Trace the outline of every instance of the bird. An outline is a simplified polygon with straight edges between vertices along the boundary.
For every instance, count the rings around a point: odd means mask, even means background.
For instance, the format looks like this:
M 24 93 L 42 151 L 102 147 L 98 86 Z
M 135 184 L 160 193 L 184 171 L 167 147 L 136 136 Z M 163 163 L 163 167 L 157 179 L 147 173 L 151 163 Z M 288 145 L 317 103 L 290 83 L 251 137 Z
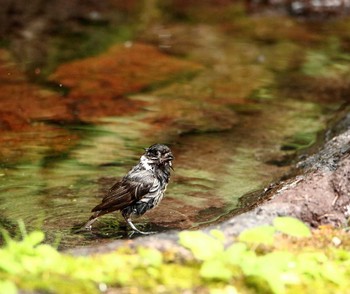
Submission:
M 88 221 L 85 225 L 85 229 L 91 230 L 93 223 L 101 216 L 116 211 L 120 211 L 123 217 L 132 230 L 141 234 L 148 234 L 151 232 L 144 232 L 136 228 L 132 221 L 133 216 L 139 217 L 155 207 L 160 203 L 164 196 L 171 174 L 171 170 L 173 170 L 172 163 L 174 159 L 172 152 L 168 146 L 161 144 L 155 144 L 145 149 L 145 153 L 140 158 L 139 163 L 132 168 L 122 179 L 114 184 L 106 193 L 100 203 L 91 210 L 92 214 Z

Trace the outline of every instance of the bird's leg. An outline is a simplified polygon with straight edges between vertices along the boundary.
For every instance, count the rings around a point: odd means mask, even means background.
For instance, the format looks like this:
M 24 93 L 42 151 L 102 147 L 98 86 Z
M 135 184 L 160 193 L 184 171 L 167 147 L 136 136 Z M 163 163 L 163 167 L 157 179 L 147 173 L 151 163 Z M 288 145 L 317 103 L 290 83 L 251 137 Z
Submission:
M 131 218 L 132 215 L 138 215 L 136 210 L 134 208 L 133 210 L 129 209 L 125 209 L 122 211 L 122 215 L 127 223 L 133 230 L 133 231 L 138 233 L 141 234 L 145 235 L 149 234 L 153 234 L 155 232 L 145 232 L 141 231 L 135 227 L 136 226 L 132 223 Z
M 139 233 L 141 234 L 148 235 L 146 234 L 151 234 L 154 232 L 145 232 L 141 231 L 135 227 L 135 226 L 132 222 L 130 218 L 129 216 L 129 218 L 125 218 L 125 219 L 128 224 L 134 231 Z
M 98 218 L 99 217 L 95 217 L 94 216 L 90 217 L 90 218 L 87 223 L 78 229 L 74 230 L 74 233 L 79 233 L 89 231 L 91 231 L 92 225 Z
M 87 230 L 91 230 L 92 226 L 92 224 L 99 218 L 97 217 L 93 218 L 89 219 L 89 221 L 82 227 Z

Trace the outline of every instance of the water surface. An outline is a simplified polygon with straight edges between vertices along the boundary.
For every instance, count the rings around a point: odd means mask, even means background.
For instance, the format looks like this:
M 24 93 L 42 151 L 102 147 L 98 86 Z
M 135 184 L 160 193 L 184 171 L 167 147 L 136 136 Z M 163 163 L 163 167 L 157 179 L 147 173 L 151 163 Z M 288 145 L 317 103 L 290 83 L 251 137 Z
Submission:
M 165 197 L 159 207 L 133 222 L 142 230 L 159 231 L 197 228 L 219 221 L 224 217 L 242 209 L 242 197 L 265 187 L 288 173 L 293 161 L 300 151 L 311 146 L 325 129 L 328 120 L 340 104 L 348 82 L 345 74 L 349 68 L 349 61 L 340 45 L 329 47 L 328 36 L 321 39 L 319 30 L 305 26 L 290 19 L 283 19 L 283 32 L 276 36 L 271 21 L 244 18 L 237 26 L 223 26 L 183 25 L 168 29 L 180 33 L 183 47 L 175 48 L 187 51 L 186 58 L 172 56 L 171 50 L 166 55 L 149 45 L 119 45 L 102 56 L 65 64 L 49 79 L 68 89 L 67 93 L 46 94 L 47 88 L 41 85 L 25 84 L 26 93 L 22 91 L 24 75 L 17 73 L 16 83 L 8 77 L 9 67 L 3 66 L 4 77 L 1 81 L 0 88 L 8 91 L 17 102 L 6 104 L 9 109 L 16 103 L 34 106 L 39 96 L 38 111 L 28 119 L 29 125 L 19 119 L 13 124 L 6 115 L 2 122 L 9 122 L 9 127 L 2 132 L 0 152 L 1 156 L 0 175 L 0 221 L 3 227 L 16 232 L 17 221 L 22 219 L 28 230 L 39 228 L 47 233 L 47 242 L 58 243 L 61 249 L 98 244 L 117 238 L 127 238 L 129 231 L 119 213 L 103 216 L 94 226 L 92 232 L 80 233 L 74 232 L 89 219 L 91 208 L 98 204 L 104 191 L 136 164 L 145 147 L 158 142 L 169 144 L 175 155 L 174 172 Z M 159 57 L 166 70 L 158 71 L 142 52 Z M 113 76 L 117 68 L 110 67 L 117 51 L 119 60 L 128 69 Z M 259 30 L 255 30 L 255 24 L 260 21 Z M 312 48 L 305 50 L 305 42 Z M 79 76 L 82 67 L 87 70 Z M 290 33 L 298 27 L 298 33 Z M 337 95 L 329 98 L 329 92 Z

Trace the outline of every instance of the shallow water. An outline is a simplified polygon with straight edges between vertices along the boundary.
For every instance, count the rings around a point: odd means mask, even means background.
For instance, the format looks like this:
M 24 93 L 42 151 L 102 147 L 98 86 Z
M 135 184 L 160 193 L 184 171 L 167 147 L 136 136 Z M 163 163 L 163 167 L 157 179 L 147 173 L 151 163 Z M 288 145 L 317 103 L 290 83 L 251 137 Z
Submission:
M 286 139 L 302 129 L 305 123 L 316 133 L 320 127 L 319 121 L 320 107 L 308 102 L 286 100 L 280 103 L 259 104 L 259 109 L 241 111 L 239 122 L 232 130 L 208 133 L 184 135 L 170 143 L 176 158 L 174 165 L 175 170 L 164 200 L 158 208 L 135 221 L 136 225 L 145 230 L 160 231 L 171 229 L 193 228 L 212 223 L 236 209 L 239 204 L 239 198 L 248 193 L 261 189 L 271 181 L 278 178 L 288 170 L 288 166 L 279 166 L 268 162 L 274 159 L 282 159 L 291 151 L 281 151 L 281 146 Z M 76 234 L 73 230 L 84 224 L 90 215 L 90 211 L 99 201 L 100 190 L 107 189 L 115 179 L 120 178 L 137 162 L 144 146 L 139 138 L 151 145 L 141 136 L 145 125 L 137 122 L 137 118 L 129 119 L 106 119 L 99 125 L 72 126 L 67 129 L 81 138 L 76 146 L 64 154 L 46 155 L 39 160 L 35 160 L 43 150 L 39 147 L 29 146 L 31 156 L 27 156 L 28 163 L 0 168 L 1 200 L 0 204 L 1 214 L 7 227 L 15 226 L 18 219 L 23 220 L 28 229 L 40 228 L 47 232 L 48 243 L 59 239 L 60 247 L 65 248 L 95 244 L 111 238 L 127 238 L 126 227 L 119 213 L 104 217 L 95 225 L 92 232 Z M 270 114 L 278 112 L 279 116 L 275 117 Z M 284 129 L 283 135 L 279 130 Z
M 136 164 L 144 148 L 157 142 L 169 144 L 175 156 L 174 172 L 165 197 L 159 207 L 133 222 L 142 230 L 158 232 L 168 230 L 197 228 L 219 221 L 226 216 L 244 210 L 242 198 L 289 173 L 291 163 L 300 150 L 310 147 L 326 127 L 327 121 L 341 103 L 341 98 L 347 88 L 345 74 L 350 67 L 341 48 L 332 49 L 314 42 L 313 34 L 320 38 L 319 32 L 308 31 L 306 26 L 288 19 L 283 21 L 276 38 L 274 23 L 245 18 L 241 24 L 219 28 L 200 25 L 194 28 L 174 28 L 182 33 L 186 52 L 190 52 L 187 61 L 162 54 L 145 45 L 138 45 L 129 51 L 123 47 L 112 49 L 136 68 L 139 77 L 134 76 L 131 68 L 117 76 L 122 80 L 122 87 L 109 76 L 117 69 L 96 70 L 96 64 L 106 66 L 115 55 L 88 59 L 80 63 L 67 64 L 58 74 L 70 83 L 71 90 L 67 96 L 51 98 L 67 103 L 52 111 L 45 100 L 27 127 L 22 130 L 15 123 L 12 130 L 6 130 L 1 133 L 0 198 L 0 225 L 15 233 L 18 220 L 23 220 L 28 230 L 41 229 L 46 232 L 47 242 L 58 244 L 61 249 L 98 244 L 117 238 L 127 238 L 130 233 L 119 213 L 104 216 L 95 224 L 91 232 L 76 232 L 89 218 L 91 208 L 98 204 L 104 191 Z M 166 70 L 161 72 L 144 62 L 143 50 L 150 54 L 159 55 Z M 29 95 L 37 97 L 42 90 L 39 85 L 26 86 L 26 94 L 13 89 L 10 94 L 22 101 Z M 80 78 L 85 81 L 80 84 L 79 77 L 70 76 L 71 70 L 81 67 L 96 73 L 95 80 L 85 73 Z M 13 81 L 2 78 L 0 88 L 6 90 Z M 232 38 L 232 30 L 240 28 L 239 40 Z M 313 47 L 306 53 L 305 44 L 308 40 Z M 21 76 L 16 82 L 17 88 L 25 78 Z M 4 76 L 8 77 L 8 70 L 4 67 Z M 114 93 L 125 96 L 113 97 Z M 51 119 L 45 111 L 50 110 Z M 69 106 L 75 111 L 69 113 Z M 126 87 L 127 94 L 121 92 Z

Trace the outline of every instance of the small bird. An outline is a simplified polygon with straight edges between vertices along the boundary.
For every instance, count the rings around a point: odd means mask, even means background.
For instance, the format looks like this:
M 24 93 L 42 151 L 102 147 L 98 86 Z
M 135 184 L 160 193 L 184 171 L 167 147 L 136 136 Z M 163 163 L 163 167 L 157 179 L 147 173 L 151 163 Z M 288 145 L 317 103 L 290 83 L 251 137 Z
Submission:
M 92 224 L 102 215 L 119 210 L 127 223 L 133 230 L 141 234 L 148 234 L 147 232 L 143 232 L 135 227 L 131 220 L 131 216 L 140 216 L 149 210 L 157 206 L 163 198 L 169 180 L 172 167 L 172 161 L 174 157 L 169 147 L 162 144 L 155 144 L 145 149 L 145 153 L 141 157 L 139 163 L 135 166 L 119 181 L 112 186 L 103 198 L 101 203 L 92 209 L 93 214 L 85 225 L 85 229 L 91 229 Z

